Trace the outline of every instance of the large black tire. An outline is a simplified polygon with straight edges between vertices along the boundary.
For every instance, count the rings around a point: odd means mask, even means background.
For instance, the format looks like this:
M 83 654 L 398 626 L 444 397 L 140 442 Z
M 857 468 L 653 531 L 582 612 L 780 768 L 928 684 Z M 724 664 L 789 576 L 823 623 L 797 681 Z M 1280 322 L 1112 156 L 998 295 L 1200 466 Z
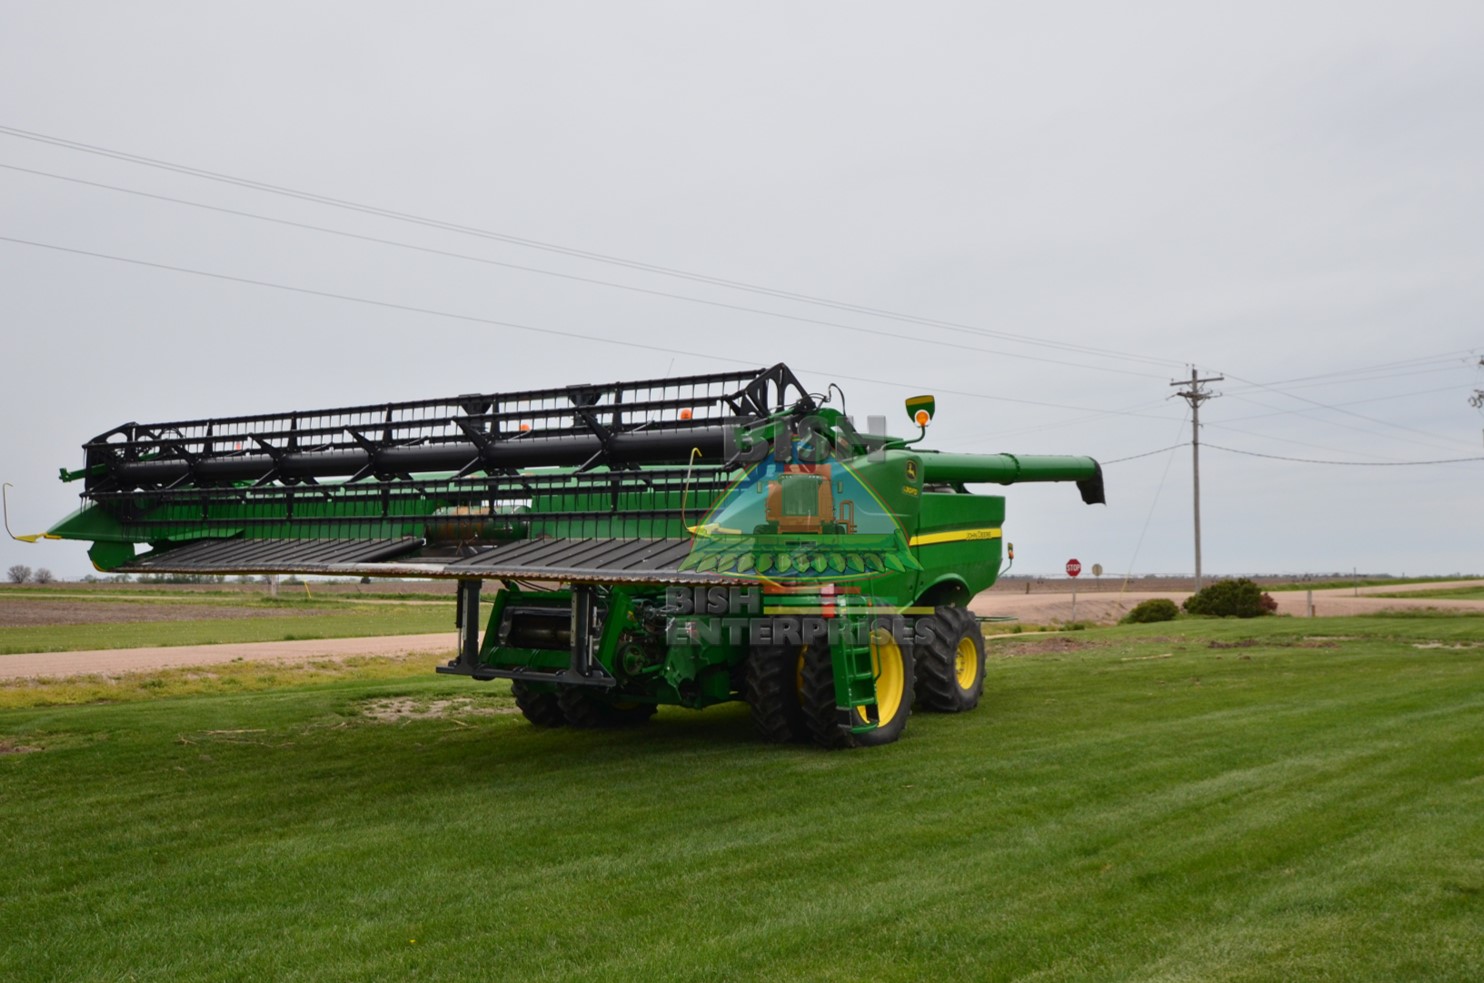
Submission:
M 876 729 L 856 735 L 842 725 L 837 713 L 831 652 L 827 644 L 821 643 L 810 646 L 805 653 L 800 698 L 811 735 L 816 743 L 827 748 L 867 747 L 888 744 L 900 738 L 907 724 L 913 701 L 913 649 L 898 643 L 900 619 L 881 618 L 872 625 L 872 665 L 877 678 L 877 695 L 880 721 Z
M 976 617 L 965 608 L 957 606 L 939 606 L 935 613 L 919 621 L 915 654 L 915 689 L 920 710 L 932 712 L 952 713 L 970 710 L 978 706 L 984 686 L 985 652 L 983 633 Z M 932 639 L 925 639 L 925 629 L 931 629 Z
M 606 728 L 630 726 L 645 723 L 657 712 L 657 705 L 648 703 L 618 701 L 591 691 L 592 687 L 576 686 L 565 686 L 560 689 L 557 696 L 560 707 L 568 724 L 578 728 Z
M 512 683 L 512 690 L 517 706 L 529 722 L 539 727 L 557 727 L 566 725 L 566 717 L 560 706 L 557 693 L 553 690 L 540 690 L 521 680 L 517 680 Z
M 775 645 L 752 647 L 748 657 L 744 682 L 744 696 L 751 708 L 753 724 L 763 740 L 774 743 L 802 742 L 809 739 L 810 733 L 800 699 L 804 653 L 800 646 Z

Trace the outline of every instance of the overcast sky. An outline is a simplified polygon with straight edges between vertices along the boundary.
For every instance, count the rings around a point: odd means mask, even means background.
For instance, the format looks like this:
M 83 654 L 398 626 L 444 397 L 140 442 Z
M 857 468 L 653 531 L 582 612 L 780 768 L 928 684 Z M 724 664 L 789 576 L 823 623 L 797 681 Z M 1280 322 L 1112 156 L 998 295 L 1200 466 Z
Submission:
M 1111 574 L 1192 571 L 1190 423 L 1169 382 L 1197 367 L 1221 396 L 1202 406 L 1204 551 L 1206 573 L 1363 571 L 1418 574 L 1484 571 L 1484 418 L 1467 400 L 1484 382 L 1484 57 L 1484 3 L 491 3 L 0 3 L 0 34 L 0 237 L 403 306 L 416 312 L 1 241 L 0 480 L 10 481 L 11 528 L 36 533 L 78 504 L 56 469 L 80 466 L 82 441 L 119 423 L 263 412 L 789 363 L 814 390 L 838 381 L 853 413 L 905 421 L 900 401 L 920 391 L 939 395 L 930 446 L 961 451 L 1088 454 L 1106 462 L 1108 507 L 1084 507 L 1070 484 L 1011 487 L 1005 536 L 1017 545 L 1017 572 L 1053 573 L 1072 555 Z M 38 135 L 476 229 L 473 235 L 266 192 L 40 140 Z M 3 541 L 0 558 L 77 577 L 89 570 L 82 545 Z M 827 306 L 624 265 L 641 264 L 827 300 Z

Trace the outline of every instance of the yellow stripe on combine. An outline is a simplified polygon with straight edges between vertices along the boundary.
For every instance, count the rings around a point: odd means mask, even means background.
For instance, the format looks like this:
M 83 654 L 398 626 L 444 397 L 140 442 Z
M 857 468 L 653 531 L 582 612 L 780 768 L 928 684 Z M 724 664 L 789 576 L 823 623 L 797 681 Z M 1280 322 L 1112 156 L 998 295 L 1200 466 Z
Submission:
M 965 541 L 998 539 L 1002 537 L 1002 529 L 995 527 L 948 531 L 912 537 L 908 542 L 910 547 Z

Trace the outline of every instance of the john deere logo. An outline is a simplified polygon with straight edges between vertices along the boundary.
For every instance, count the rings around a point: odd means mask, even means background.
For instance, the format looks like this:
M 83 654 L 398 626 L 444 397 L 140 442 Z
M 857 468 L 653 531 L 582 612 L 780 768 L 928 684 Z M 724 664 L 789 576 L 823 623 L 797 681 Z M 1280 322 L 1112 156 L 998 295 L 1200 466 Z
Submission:
M 906 477 L 908 481 L 915 484 L 918 476 L 918 470 L 916 461 L 910 460 L 906 462 Z

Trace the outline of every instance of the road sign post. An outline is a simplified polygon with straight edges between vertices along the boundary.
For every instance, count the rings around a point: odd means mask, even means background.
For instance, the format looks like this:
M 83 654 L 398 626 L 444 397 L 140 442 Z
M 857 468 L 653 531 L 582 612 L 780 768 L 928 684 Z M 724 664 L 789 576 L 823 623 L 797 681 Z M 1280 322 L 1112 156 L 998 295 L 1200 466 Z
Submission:
M 1079 560 L 1075 558 L 1070 558 L 1065 565 L 1066 574 L 1072 579 L 1073 588 L 1072 593 L 1071 615 L 1070 620 L 1075 622 L 1076 598 L 1076 579 L 1080 573 L 1082 568 Z

